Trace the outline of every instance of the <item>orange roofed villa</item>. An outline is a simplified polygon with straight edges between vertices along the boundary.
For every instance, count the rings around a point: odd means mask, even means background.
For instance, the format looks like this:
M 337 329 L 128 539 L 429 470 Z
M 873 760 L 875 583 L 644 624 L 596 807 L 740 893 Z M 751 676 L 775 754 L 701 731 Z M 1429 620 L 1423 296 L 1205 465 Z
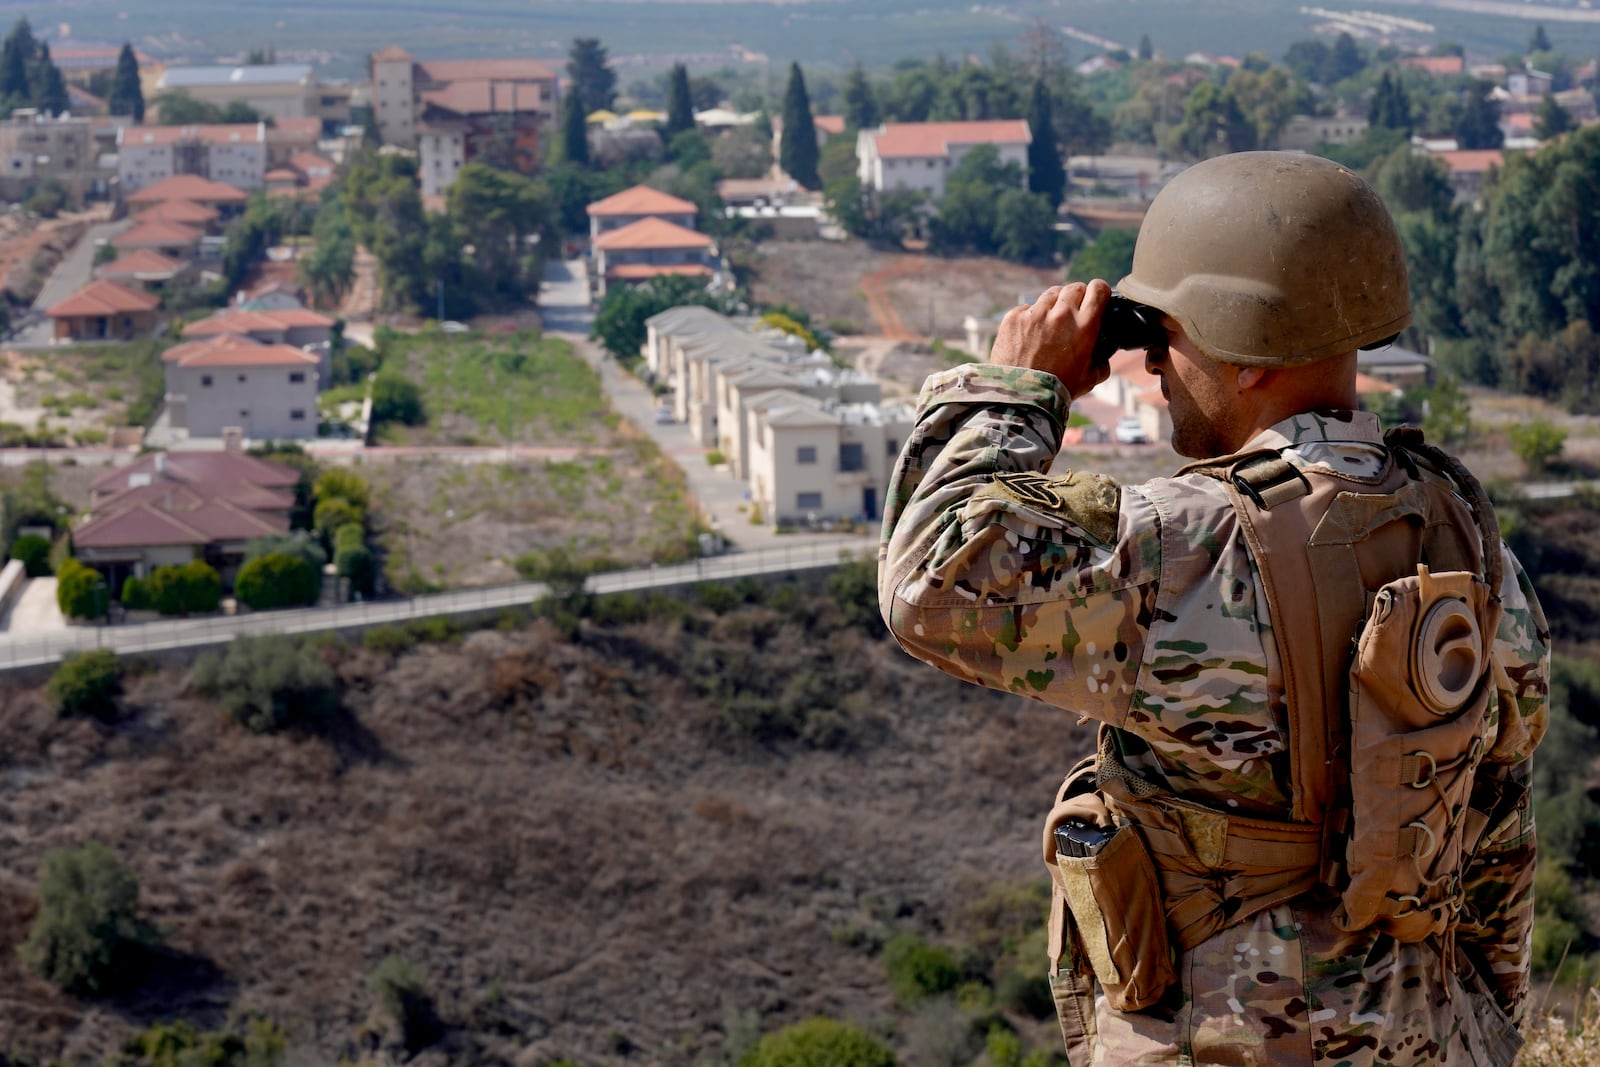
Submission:
M 591 204 L 586 208 L 591 220 L 592 284 L 598 297 L 603 298 L 610 287 L 620 284 L 640 284 L 661 275 L 684 275 L 701 279 L 714 286 L 723 275 L 720 253 L 712 238 L 694 229 L 699 208 L 691 202 L 639 185 Z
M 107 279 L 98 279 L 45 310 L 46 315 L 54 321 L 54 340 L 58 342 L 126 340 L 149 335 L 154 331 L 160 296 Z
M 925 192 L 932 201 L 943 197 L 947 175 L 971 149 L 982 144 L 994 147 L 1002 164 L 1013 163 L 1027 173 L 1027 153 L 1032 137 L 1026 120 L 993 120 L 989 121 L 923 123 L 893 123 L 857 132 L 857 154 L 859 174 L 863 186 L 879 193 L 898 188 Z

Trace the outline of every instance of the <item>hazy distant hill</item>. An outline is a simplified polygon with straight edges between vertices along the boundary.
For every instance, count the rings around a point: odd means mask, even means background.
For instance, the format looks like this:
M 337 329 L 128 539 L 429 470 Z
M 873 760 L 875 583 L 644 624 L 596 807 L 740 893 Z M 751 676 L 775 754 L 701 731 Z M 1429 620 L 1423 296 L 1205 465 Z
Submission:
M 27 18 L 56 47 L 66 26 L 72 40 L 117 41 L 128 38 L 157 58 L 202 62 L 272 44 L 281 58 L 309 59 L 344 77 L 362 75 L 367 53 L 394 43 L 437 57 L 516 53 L 560 59 L 574 36 L 599 36 L 618 60 L 626 84 L 628 56 L 663 64 L 674 55 L 706 66 L 741 61 L 849 66 L 856 59 L 871 67 L 909 56 L 985 54 L 996 41 L 1017 51 L 1024 28 L 1037 21 L 1136 47 L 1142 33 L 1169 56 L 1199 51 L 1237 55 L 1256 49 L 1278 59 L 1291 42 L 1311 37 L 1327 19 L 1306 13 L 1299 0 L 1067 0 L 1027 5 L 978 5 L 966 0 L 877 0 L 863 4 L 823 0 L 787 2 L 663 0 L 469 0 L 449 5 L 431 0 L 288 0 L 270 4 L 218 4 L 208 0 L 81 0 L 73 5 L 33 2 L 5 7 Z M 1490 12 L 1450 10 L 1429 0 L 1382 5 L 1385 11 L 1434 25 L 1416 44 L 1453 40 L 1490 59 L 1523 47 L 1542 11 L 1555 46 L 1580 56 L 1600 51 L 1600 23 L 1566 21 L 1575 8 L 1449 0 L 1452 5 L 1485 8 Z M 1370 0 L 1325 0 L 1322 10 L 1343 11 L 1374 8 Z M 1073 41 L 1067 58 L 1078 61 L 1099 49 Z

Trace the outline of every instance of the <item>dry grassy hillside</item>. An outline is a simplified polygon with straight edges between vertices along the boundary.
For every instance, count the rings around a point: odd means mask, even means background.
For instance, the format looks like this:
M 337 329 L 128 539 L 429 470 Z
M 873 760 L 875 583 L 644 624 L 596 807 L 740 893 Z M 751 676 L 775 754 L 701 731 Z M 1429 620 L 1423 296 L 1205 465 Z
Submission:
M 1035 830 L 1054 784 L 1091 738 L 1062 713 L 953 683 L 849 625 L 835 604 L 791 595 L 778 604 L 586 630 L 571 643 L 543 621 L 397 652 L 337 644 L 322 649 L 344 692 L 340 719 L 320 736 L 252 736 L 192 692 L 187 669 L 158 670 L 130 679 L 118 722 L 58 721 L 39 691 L 9 688 L 0 697 L 5 792 L 0 795 L 0 1063 L 97 1063 L 132 1031 L 179 1015 L 205 1030 L 266 1014 L 288 1028 L 295 1064 L 375 1057 L 387 1041 L 366 978 L 383 957 L 400 953 L 423 971 L 443 1028 L 420 1062 L 545 1064 L 564 1056 L 586 1065 L 720 1063 L 728 1028 L 775 1027 L 818 1014 L 859 1021 L 904 1046 L 957 1039 L 924 1034 L 896 1008 L 874 948 L 898 930 L 957 946 L 1009 943 L 1039 919 L 1034 898 L 1018 911 L 1007 892 L 1042 879 Z M 138 994 L 78 1001 L 22 970 L 13 951 L 29 927 L 40 860 L 51 848 L 104 841 L 140 878 L 142 911 L 163 931 L 166 948 Z M 1046 1042 L 1053 1024 L 1016 1020 L 1033 1042 Z

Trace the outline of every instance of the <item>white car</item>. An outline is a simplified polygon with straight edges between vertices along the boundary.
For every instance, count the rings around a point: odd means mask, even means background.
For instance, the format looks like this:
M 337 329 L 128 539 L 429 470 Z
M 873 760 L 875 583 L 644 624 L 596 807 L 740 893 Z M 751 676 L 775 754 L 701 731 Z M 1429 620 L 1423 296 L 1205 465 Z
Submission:
M 1119 418 L 1113 429 L 1113 438 L 1117 443 L 1128 444 L 1147 444 L 1149 440 L 1142 423 L 1136 416 L 1126 415 Z

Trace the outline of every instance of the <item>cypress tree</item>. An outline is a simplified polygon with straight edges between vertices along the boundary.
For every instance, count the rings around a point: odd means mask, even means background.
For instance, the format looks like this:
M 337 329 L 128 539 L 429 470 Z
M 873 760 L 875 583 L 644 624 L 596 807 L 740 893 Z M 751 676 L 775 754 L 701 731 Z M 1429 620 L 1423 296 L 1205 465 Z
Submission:
M 67 112 L 70 107 L 70 97 L 61 72 L 54 63 L 47 43 L 41 43 L 33 80 L 32 104 L 42 112 L 57 115 Z
M 814 190 L 819 187 L 818 161 L 819 155 L 814 123 L 804 79 L 798 62 L 793 62 L 785 95 L 782 114 L 783 126 L 780 142 L 779 162 L 782 169 L 805 188 Z
M 570 91 L 563 102 L 563 114 L 562 137 L 560 144 L 562 161 L 577 166 L 587 166 L 589 160 L 586 119 L 579 95 L 574 91 Z
M 847 75 L 841 93 L 846 127 L 854 130 L 869 129 L 877 126 L 879 122 L 879 112 L 874 94 L 861 66 L 858 62 Z
M 1041 78 L 1034 81 L 1028 121 L 1031 137 L 1028 149 L 1028 191 L 1044 196 L 1049 202 L 1052 209 L 1058 208 L 1064 196 L 1066 179 L 1052 119 L 1051 94 Z
M 672 67 L 669 75 L 666 129 L 669 142 L 673 135 L 696 128 L 695 124 L 686 66 L 680 63 Z
M 30 77 L 37 46 L 26 18 L 21 18 L 14 25 L 0 49 L 0 98 L 4 98 L 9 107 L 23 106 L 32 99 Z
M 108 107 L 112 115 L 131 115 L 137 124 L 143 121 L 145 107 L 139 75 L 137 60 L 129 43 L 124 43 L 120 53 L 108 96 Z

